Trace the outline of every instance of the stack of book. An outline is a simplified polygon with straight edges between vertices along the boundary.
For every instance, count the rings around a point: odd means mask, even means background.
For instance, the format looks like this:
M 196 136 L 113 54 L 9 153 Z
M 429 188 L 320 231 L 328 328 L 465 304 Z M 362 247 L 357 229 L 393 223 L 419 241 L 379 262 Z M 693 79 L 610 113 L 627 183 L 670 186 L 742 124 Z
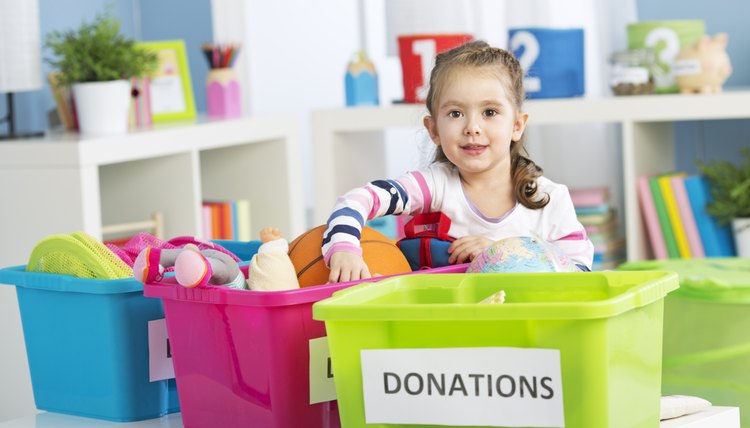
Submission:
M 593 270 L 608 270 L 616 267 L 625 261 L 625 239 L 619 235 L 616 211 L 609 203 L 609 189 L 605 187 L 571 189 L 570 192 L 577 216 L 584 227 L 589 238 L 594 246 Z
M 658 259 L 677 258 L 687 259 L 709 257 L 733 257 L 735 253 L 732 233 L 729 225 L 720 226 L 714 218 L 707 213 L 706 206 L 711 201 L 710 188 L 707 179 L 698 175 L 689 176 L 682 172 L 657 175 L 646 175 L 638 177 L 638 190 L 640 205 L 654 258 Z
M 250 224 L 250 202 L 244 198 L 239 200 L 221 201 L 204 201 L 202 205 L 203 223 L 203 235 L 204 239 L 217 239 L 247 241 L 252 240 Z

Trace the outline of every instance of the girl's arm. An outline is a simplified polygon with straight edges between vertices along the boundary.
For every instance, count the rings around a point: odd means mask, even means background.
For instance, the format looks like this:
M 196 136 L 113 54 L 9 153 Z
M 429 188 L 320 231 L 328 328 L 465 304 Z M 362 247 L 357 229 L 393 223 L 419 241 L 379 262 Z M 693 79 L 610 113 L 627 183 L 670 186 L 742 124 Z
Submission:
M 590 270 L 592 266 L 594 249 L 593 244 L 588 237 L 582 224 L 578 221 L 572 201 L 567 187 L 561 185 L 550 194 L 550 203 L 544 208 L 547 221 L 551 223 L 550 232 L 546 239 L 558 246 L 574 264 L 587 268 L 582 270 Z
M 327 228 L 323 236 L 322 251 L 326 265 L 331 268 L 330 282 L 338 282 L 342 280 L 353 280 L 370 277 L 362 258 L 362 252 L 359 244 L 362 228 L 367 220 L 387 215 L 416 214 L 424 209 L 425 194 L 430 194 L 423 175 L 419 172 L 410 172 L 394 180 L 378 180 L 368 183 L 362 187 L 353 189 L 337 199 L 333 212 L 327 221 Z M 332 257 L 339 252 L 353 253 L 356 257 L 346 254 Z

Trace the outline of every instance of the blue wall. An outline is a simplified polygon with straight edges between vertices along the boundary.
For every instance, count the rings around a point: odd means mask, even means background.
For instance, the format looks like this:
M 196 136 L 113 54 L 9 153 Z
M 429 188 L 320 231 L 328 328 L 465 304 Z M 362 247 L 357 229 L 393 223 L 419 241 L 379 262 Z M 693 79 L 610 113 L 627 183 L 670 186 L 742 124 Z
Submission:
M 733 73 L 725 84 L 725 90 L 750 85 L 750 30 L 747 17 L 750 16 L 750 3 L 746 0 L 724 0 L 720 2 L 673 0 L 638 0 L 638 13 L 640 21 L 679 19 L 701 19 L 705 21 L 707 34 L 711 35 L 725 31 L 729 36 L 728 51 L 733 67 Z M 720 121 L 705 121 L 683 122 L 675 125 L 675 157 L 677 169 L 693 173 L 697 172 L 696 159 L 707 160 L 718 159 L 735 160 L 739 158 L 740 147 L 750 147 L 750 120 L 724 120 Z M 747 109 L 749 106 L 737 106 L 738 109 Z
M 209 67 L 200 47 L 204 43 L 211 42 L 213 38 L 210 0 L 157 0 L 140 0 L 141 12 L 142 38 L 146 41 L 181 39 L 185 41 L 196 107 L 199 112 L 206 112 L 205 91 L 205 82 Z
M 208 68 L 200 52 L 200 44 L 212 40 L 212 29 L 210 0 L 192 0 L 188 1 L 168 0 L 39 0 L 40 22 L 42 45 L 46 35 L 55 30 L 64 31 L 77 27 L 83 21 L 92 21 L 97 13 L 105 11 L 107 7 L 111 7 L 112 14 L 120 21 L 122 32 L 130 37 L 139 38 L 136 32 L 140 14 L 141 39 L 147 41 L 174 39 L 184 39 L 187 47 L 196 107 L 199 111 L 205 111 L 205 92 L 203 84 Z M 42 68 L 44 87 L 36 91 L 22 92 L 15 94 L 15 120 L 17 132 L 41 131 L 47 129 L 47 112 L 56 107 L 45 77 L 51 70 L 49 65 L 43 62 Z M 0 118 L 7 113 L 4 93 L 0 101 Z M 0 125 L 0 133 L 7 133 L 7 125 Z M 51 55 L 47 49 L 42 50 L 43 59 Z

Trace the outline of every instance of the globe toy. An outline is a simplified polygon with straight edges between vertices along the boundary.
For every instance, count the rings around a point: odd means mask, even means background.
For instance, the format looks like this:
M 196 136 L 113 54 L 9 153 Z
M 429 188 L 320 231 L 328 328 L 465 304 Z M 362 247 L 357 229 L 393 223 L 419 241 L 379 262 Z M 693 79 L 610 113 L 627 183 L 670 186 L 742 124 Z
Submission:
M 576 267 L 558 247 L 537 237 L 509 237 L 495 242 L 472 260 L 466 272 L 473 273 L 490 273 L 501 272 L 505 273 L 530 272 L 561 272 L 578 271 Z

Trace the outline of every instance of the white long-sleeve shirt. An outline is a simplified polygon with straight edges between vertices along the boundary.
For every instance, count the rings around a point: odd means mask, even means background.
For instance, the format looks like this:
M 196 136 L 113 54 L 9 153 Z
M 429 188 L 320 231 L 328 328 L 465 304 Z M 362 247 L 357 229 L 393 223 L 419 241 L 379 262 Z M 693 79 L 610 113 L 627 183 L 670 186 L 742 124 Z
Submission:
M 424 170 L 410 172 L 392 180 L 376 180 L 362 187 L 354 189 L 339 197 L 329 218 L 324 236 L 322 251 L 327 265 L 334 251 L 351 251 L 361 253 L 359 242 L 361 229 L 366 220 L 391 214 L 396 215 L 403 214 L 412 215 L 423 213 L 441 211 L 451 219 L 449 235 L 458 238 L 465 236 L 483 236 L 494 242 L 508 237 L 537 236 L 556 245 L 576 264 L 591 268 L 594 249 L 575 213 L 568 189 L 565 185 L 555 183 L 541 176 L 537 182 L 539 194 L 549 194 L 549 203 L 542 209 L 530 209 L 518 203 L 512 210 L 499 218 L 491 218 L 483 215 L 467 196 L 462 186 L 457 168 L 449 163 L 436 163 Z

